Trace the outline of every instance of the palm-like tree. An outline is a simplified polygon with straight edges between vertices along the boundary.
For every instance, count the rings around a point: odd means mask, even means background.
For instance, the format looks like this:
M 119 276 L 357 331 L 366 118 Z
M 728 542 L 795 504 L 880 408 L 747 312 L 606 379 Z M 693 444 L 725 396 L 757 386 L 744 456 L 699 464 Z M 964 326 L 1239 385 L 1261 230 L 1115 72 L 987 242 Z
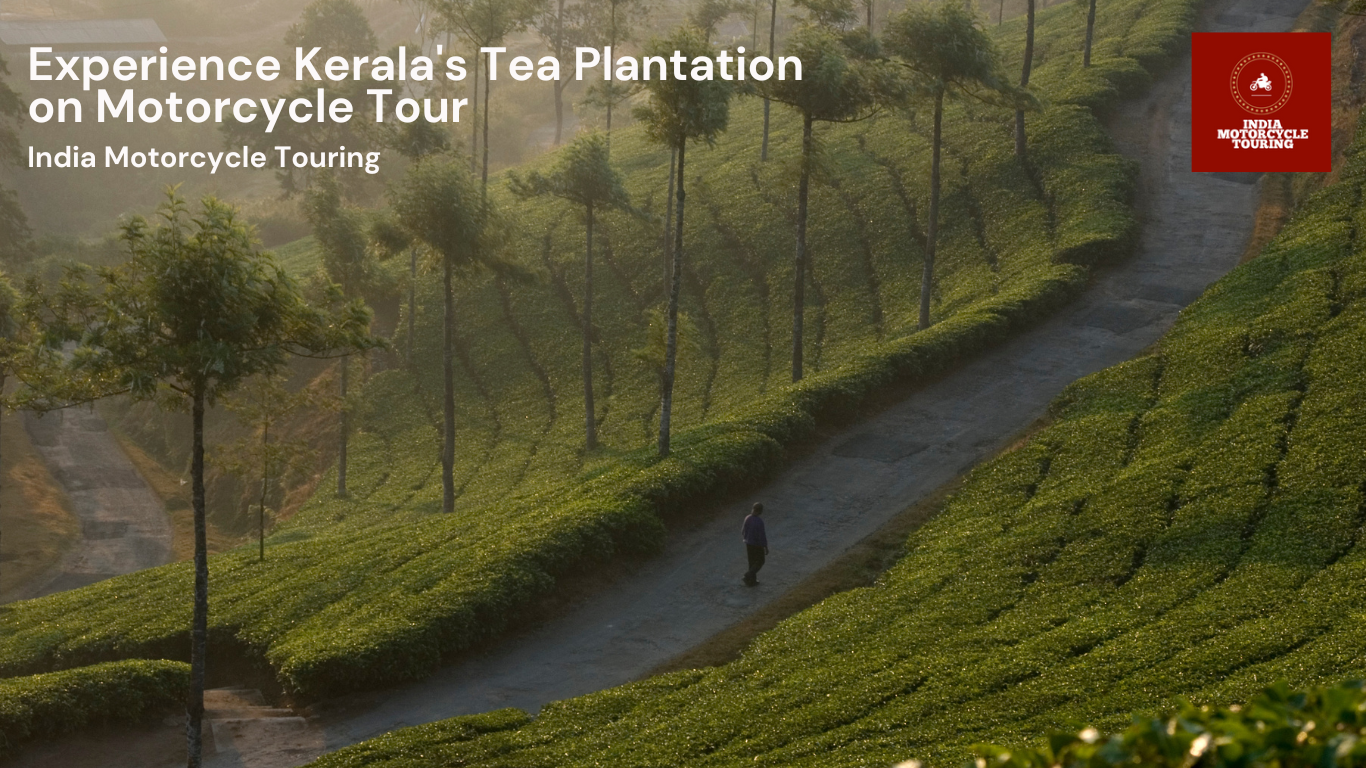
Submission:
M 975 19 L 956 3 L 949 2 L 936 7 L 914 6 L 892 20 L 886 42 L 889 50 L 912 75 L 917 86 L 933 103 L 931 186 L 929 218 L 919 311 L 919 328 L 924 329 L 930 325 L 930 303 L 938 226 L 943 105 L 947 96 L 964 95 L 986 98 L 1006 97 L 1022 110 L 1030 104 L 1023 91 L 1010 86 L 1001 69 L 997 50 L 988 35 L 976 25 Z
M 786 52 L 803 62 L 804 78 L 800 80 L 770 81 L 764 91 L 768 98 L 794 108 L 802 117 L 802 153 L 798 187 L 792 346 L 792 380 L 799 381 L 803 376 L 804 295 L 808 257 L 807 230 L 810 182 L 815 155 L 814 123 L 819 122 L 854 122 L 874 115 L 878 108 L 878 63 L 862 54 L 871 54 L 870 38 L 862 30 L 852 34 L 842 34 L 826 27 L 807 25 L 798 30 L 788 42 Z
M 443 292 L 443 438 L 441 452 L 443 491 L 443 512 L 453 512 L 455 499 L 454 477 L 455 415 L 454 387 L 455 325 L 454 282 L 457 272 L 468 273 L 482 265 L 497 266 L 490 241 L 488 221 L 492 213 L 467 171 L 450 157 L 435 157 L 417 162 L 390 195 L 395 218 L 416 242 L 421 242 L 440 264 Z
M 597 444 L 592 368 L 592 314 L 594 289 L 593 276 L 593 242 L 596 214 L 611 209 L 627 209 L 630 203 L 620 176 L 611 166 L 605 138 L 597 134 L 582 136 L 562 151 L 555 166 L 548 175 L 533 173 L 524 179 L 513 176 L 510 182 L 514 192 L 523 199 L 548 194 L 582 207 L 584 212 L 586 237 L 585 248 L 584 304 L 581 317 L 582 335 L 582 369 L 585 410 L 585 446 L 591 451 Z
M 644 124 L 646 135 L 655 142 L 674 149 L 677 156 L 675 183 L 676 198 L 673 264 L 668 295 L 665 363 L 661 386 L 661 413 L 658 449 L 660 457 L 667 457 L 670 450 L 672 396 L 676 365 L 678 308 L 682 276 L 685 206 L 686 150 L 689 143 L 702 142 L 710 145 L 727 126 L 729 117 L 729 100 L 732 94 L 730 83 L 720 80 L 711 81 L 663 79 L 648 81 L 649 102 L 637 109 L 636 117 Z M 665 39 L 652 41 L 646 48 L 646 54 L 667 57 L 677 51 L 689 60 L 714 54 L 698 30 L 682 29 Z

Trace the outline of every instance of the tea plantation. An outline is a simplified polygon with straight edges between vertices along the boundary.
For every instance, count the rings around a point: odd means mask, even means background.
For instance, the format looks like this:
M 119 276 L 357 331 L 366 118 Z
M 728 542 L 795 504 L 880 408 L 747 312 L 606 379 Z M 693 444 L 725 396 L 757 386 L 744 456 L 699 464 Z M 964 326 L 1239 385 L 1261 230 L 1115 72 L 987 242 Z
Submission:
M 939 515 L 909 538 L 906 555 L 874 586 L 841 594 L 790 618 L 755 641 L 739 660 L 719 668 L 681 672 L 551 705 L 533 720 L 509 711 L 399 731 L 319 759 L 313 768 L 426 766 L 887 766 L 914 757 L 932 766 L 962 765 L 978 742 L 1025 746 L 1052 730 L 1123 729 L 1133 712 L 1155 715 L 1187 696 L 1199 704 L 1244 704 L 1278 679 L 1295 686 L 1330 684 L 1366 670 L 1366 550 L 1357 548 L 1366 520 L 1366 253 L 1365 229 L 1366 134 L 1363 129 L 1342 164 L 1337 182 L 1310 197 L 1260 257 L 1236 269 L 1189 308 L 1153 353 L 1073 384 L 1053 405 L 1051 423 L 1024 445 L 976 469 Z M 1331 715 L 1360 723 L 1359 696 Z M 1304 732 L 1320 745 L 1330 737 L 1310 724 Z
M 596 300 L 599 451 L 583 453 L 577 312 L 582 289 L 581 226 L 575 212 L 553 202 L 515 203 L 499 181 L 491 192 L 515 227 L 515 253 L 541 276 L 529 284 L 483 274 L 459 288 L 457 512 L 438 516 L 441 488 L 437 464 L 440 302 L 430 275 L 420 289 L 415 371 L 389 369 L 366 383 L 352 443 L 349 499 L 323 491 L 271 538 L 265 564 L 244 550 L 212 560 L 210 629 L 213 651 L 267 664 L 283 686 L 301 700 L 421 677 L 454 652 L 498 632 L 559 579 L 623 554 L 656 551 L 669 514 L 757 482 L 777 469 L 790 449 L 857 411 L 873 395 L 932 373 L 1043 316 L 1079 289 L 1096 260 L 1122 257 L 1132 242 L 1131 166 L 1114 153 L 1094 114 L 1144 87 L 1154 69 L 1179 54 L 1193 14 L 1193 0 L 1108 0 L 1098 20 L 1095 65 L 1079 66 L 1085 16 L 1071 3 L 1040 13 L 1036 81 L 1049 106 L 1030 117 L 1031 162 L 1023 167 L 1012 155 L 1010 112 L 971 102 L 956 104 L 946 119 L 946 188 L 933 328 L 914 334 L 927 193 L 930 121 L 924 114 L 900 114 L 822 131 L 823 181 L 813 194 L 806 358 L 811 375 L 797 387 L 788 383 L 794 161 L 800 140 L 793 118 L 780 107 L 770 163 L 757 163 L 761 109 L 753 100 L 735 104 L 731 127 L 715 149 L 691 152 L 684 307 L 694 330 L 684 344 L 675 402 L 675 453 L 661 463 L 649 448 L 658 399 L 655 375 L 632 351 L 645 345 L 651 311 L 662 299 L 661 215 L 670 158 L 631 129 L 615 135 L 612 154 L 643 217 L 622 213 L 600 218 Z M 184 658 L 190 609 L 190 570 L 175 565 L 0 609 L 0 676 L 22 675 L 122 658 Z M 1011 68 L 1022 53 L 1023 25 L 1015 21 L 996 30 Z M 294 247 L 290 264 L 308 261 Z

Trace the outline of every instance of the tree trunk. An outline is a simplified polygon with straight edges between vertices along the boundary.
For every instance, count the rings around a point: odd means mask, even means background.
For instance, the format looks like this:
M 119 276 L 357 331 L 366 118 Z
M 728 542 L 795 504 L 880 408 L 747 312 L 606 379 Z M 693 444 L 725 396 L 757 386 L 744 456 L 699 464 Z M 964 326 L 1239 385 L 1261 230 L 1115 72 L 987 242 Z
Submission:
M 554 146 L 560 146 L 562 137 L 563 119 L 563 101 L 562 96 L 564 81 L 556 79 L 552 84 L 556 118 L 556 125 L 554 137 Z M 558 0 L 557 8 L 556 27 L 555 56 L 557 61 L 562 61 L 564 44 L 563 31 L 564 0 Z
M 664 240 L 663 258 L 663 276 L 662 289 L 666 295 L 670 289 L 672 270 L 673 241 L 674 233 L 673 226 L 675 206 L 675 195 L 677 159 L 677 150 L 673 149 L 671 155 L 668 189 L 666 196 L 666 228 Z
M 1096 10 L 1096 0 L 1089 0 L 1088 7 L 1087 23 L 1084 44 L 1083 65 L 1084 69 L 1090 66 Z
M 339 441 L 338 471 L 337 484 L 337 495 L 344 498 L 347 494 L 347 467 L 349 428 L 349 417 L 347 404 L 349 373 L 349 356 L 341 356 L 340 361 L 341 370 L 340 375 Z
M 443 346 L 442 357 L 444 384 L 443 401 L 443 439 L 441 455 L 443 491 L 443 512 L 450 513 L 454 512 L 455 488 L 453 475 L 455 427 L 454 378 L 454 320 L 453 265 L 449 256 L 443 256 Z
M 1034 41 L 1035 15 L 1035 0 L 1027 0 L 1027 16 L 1026 41 L 1020 86 L 1022 89 L 1028 86 L 1032 65 Z M 1026 157 L 1027 149 L 1027 143 L 1025 125 L 1025 112 L 1020 108 L 1015 114 L 1015 129 L 1016 157 L 1022 160 Z
M 666 356 L 661 385 L 662 392 L 660 430 L 658 447 L 660 458 L 666 458 L 670 451 L 671 412 L 676 363 L 677 343 L 677 321 L 681 284 L 685 199 L 685 161 L 686 139 L 679 143 L 678 150 L 676 193 L 677 216 L 673 255 L 673 263 L 668 304 L 666 334 Z
M 792 350 L 792 382 L 801 381 L 803 374 L 804 295 L 806 267 L 806 241 L 809 195 L 810 165 L 813 146 L 813 119 L 809 113 L 804 115 L 801 168 L 798 191 L 797 233 L 794 266 L 795 281 L 794 286 L 794 302 Z
M 479 150 L 479 81 L 480 61 L 477 53 L 473 58 L 472 116 L 471 120 L 472 134 L 470 157 L 470 170 L 471 174 L 477 173 L 478 167 L 477 161 Z
M 263 439 L 262 443 L 263 449 L 263 475 L 258 512 L 258 527 L 259 561 L 264 563 L 264 511 L 266 503 L 268 488 L 270 463 L 269 458 L 269 421 L 264 421 L 263 426 Z
M 998 28 L 1003 23 L 1004 11 L 1004 0 L 1000 0 L 998 14 Z
M 4 374 L 0 374 L 0 394 L 3 393 L 7 378 Z M 3 464 L 0 462 L 0 479 L 3 479 Z M 3 579 L 0 579 L 0 594 L 3 594 Z M 0 407 L 0 419 L 2 419 L 4 414 L 4 409 Z M 4 486 L 0 485 L 0 490 L 2 490 Z M 0 539 L 0 543 L 2 543 L 2 539 Z
M 610 158 L 611 147 L 613 110 L 615 98 L 615 90 L 609 81 L 604 83 L 606 102 L 606 132 L 605 141 L 607 154 Z M 611 2 L 610 9 L 609 34 L 609 46 L 615 51 L 617 40 L 617 22 L 616 18 L 617 2 Z
M 410 367 L 415 367 L 414 349 L 416 302 L 417 264 L 417 250 L 414 246 L 410 251 L 410 284 L 408 296 L 407 341 L 407 362 Z
M 586 207 L 587 218 L 586 233 L 585 277 L 585 292 L 583 316 L 582 363 L 585 408 L 586 448 L 591 450 L 597 447 L 597 441 L 592 379 L 592 318 L 593 296 L 593 257 L 594 205 L 590 202 Z
M 481 181 L 481 204 L 487 204 L 487 193 L 489 166 L 489 120 L 491 109 L 491 81 L 489 70 L 485 67 L 485 84 L 483 126 L 483 157 Z
M 867 24 L 867 28 L 870 33 L 873 33 L 874 23 L 874 0 L 866 0 Z
M 764 115 L 761 148 L 761 162 L 766 162 L 768 158 L 768 151 L 770 131 L 770 121 L 771 103 L 769 99 L 765 98 L 763 104 Z M 778 0 L 771 0 L 770 32 L 769 41 L 769 57 L 776 61 L 776 14 Z
M 202 761 L 202 730 L 206 660 L 208 600 L 208 573 L 206 531 L 204 437 L 205 394 L 203 385 L 197 385 L 192 396 L 193 441 L 192 448 L 192 503 L 194 527 L 194 570 L 193 615 L 191 634 L 191 664 L 190 685 L 187 698 L 187 768 L 200 768 Z
M 938 213 L 940 190 L 940 161 L 942 137 L 942 121 L 943 91 L 936 93 L 934 110 L 932 144 L 931 184 L 926 249 L 923 268 L 919 321 L 919 329 L 924 330 L 930 326 L 930 309 L 938 223 Z

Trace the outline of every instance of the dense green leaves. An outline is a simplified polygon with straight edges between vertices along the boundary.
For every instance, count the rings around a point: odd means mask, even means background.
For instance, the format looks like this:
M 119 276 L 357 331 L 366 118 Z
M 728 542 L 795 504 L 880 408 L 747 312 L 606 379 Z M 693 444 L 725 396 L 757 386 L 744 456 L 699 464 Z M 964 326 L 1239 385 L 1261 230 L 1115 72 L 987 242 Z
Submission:
M 137 725 L 173 712 L 182 702 L 190 671 L 185 664 L 163 661 L 121 661 L 29 677 L 0 680 L 0 758 L 14 754 L 24 742 L 61 736 L 87 727 L 112 724 Z
M 1366 552 L 1358 546 L 1366 518 L 1366 353 L 1366 252 L 1355 229 L 1366 172 L 1366 153 L 1351 150 L 1334 185 L 1308 199 L 1263 255 L 1231 272 L 1188 309 L 1153 353 L 1080 380 L 1056 399 L 1048 425 L 1023 444 L 974 470 L 938 515 L 908 538 L 906 555 L 872 587 L 840 594 L 784 621 L 726 666 L 652 679 L 549 706 L 535 720 L 512 731 L 457 744 L 440 742 L 449 763 L 470 766 L 887 766 L 912 758 L 930 766 L 961 765 L 973 756 L 1017 766 L 1200 765 L 1358 765 L 1364 694 L 1358 686 L 1299 695 L 1267 684 L 1283 679 L 1296 687 L 1329 684 L 1366 671 Z M 349 750 L 315 764 L 387 766 L 391 750 L 435 747 L 415 730 L 387 735 L 385 752 L 348 764 Z M 1041 734 L 1124 727 L 1138 722 L 1111 741 L 1068 735 L 1042 742 Z M 837 408 L 834 391 L 812 388 L 807 402 Z M 1185 698 L 1197 705 L 1157 720 Z
M 1346 768 L 1366 762 L 1366 693 L 1358 680 L 1338 686 L 1294 693 L 1284 682 L 1268 688 L 1244 706 L 1234 705 L 1224 708 L 1197 707 L 1187 702 L 1166 718 L 1139 718 L 1124 730 L 1104 740 L 1094 728 L 1074 734 L 1060 733 L 1049 737 L 1045 747 L 1012 749 L 995 746 L 978 747 L 979 756 L 1002 768 L 1108 768 L 1127 764 L 1168 768 L 1215 768 L 1290 767 Z
M 775 111 L 772 163 L 755 165 L 762 128 L 762 104 L 740 99 L 716 151 L 689 149 L 689 254 L 680 310 L 694 321 L 681 331 L 673 452 L 661 463 L 647 446 L 660 400 L 656 365 L 632 353 L 651 344 L 651 318 L 663 295 L 660 239 L 669 157 L 635 128 L 616 132 L 611 155 L 635 204 L 653 217 L 614 212 L 601 217 L 595 317 L 600 453 L 584 453 L 578 338 L 584 240 L 570 209 L 558 200 L 515 201 L 502 183 L 490 186 L 490 203 L 516 212 L 506 250 L 542 275 L 526 283 L 483 269 L 457 283 L 455 512 L 441 516 L 440 446 L 443 329 L 440 280 L 425 276 L 420 284 L 412 369 L 389 369 L 369 380 L 355 410 L 347 500 L 321 492 L 268 539 L 266 563 L 258 563 L 254 547 L 213 560 L 211 633 L 253 660 L 267 660 L 284 685 L 305 698 L 421 677 L 450 655 L 496 634 L 563 580 L 612 559 L 656 552 L 664 540 L 664 520 L 771 476 L 803 442 L 859 413 L 870 399 L 928 376 L 1050 314 L 1084 284 L 1093 259 L 1121 257 L 1131 240 L 1130 171 L 1088 109 L 1067 104 L 1038 114 L 1033 151 L 1042 192 L 1012 158 L 1002 109 L 966 102 L 946 108 L 944 218 L 930 331 L 915 334 L 927 195 L 928 115 L 890 115 L 822 131 L 828 176 L 812 188 L 812 261 L 806 380 L 793 388 L 783 362 L 790 308 L 781 297 L 793 283 L 790 207 L 795 184 L 784 159 L 795 158 L 801 127 L 786 109 Z M 184 658 L 189 620 L 188 567 L 173 565 L 12 607 L 0 616 L 0 676 L 129 657 Z M 1185 2 L 1114 0 L 1100 19 L 1098 51 L 1147 44 L 1154 16 L 1170 36 L 1189 13 Z M 1065 5 L 1040 14 L 1040 49 L 1049 53 L 1039 72 L 1072 71 L 1066 52 L 1080 45 L 1080 19 Z M 289 264 L 311 273 L 309 239 L 289 249 Z M 1129 60 L 1106 54 L 1090 70 L 1104 79 Z

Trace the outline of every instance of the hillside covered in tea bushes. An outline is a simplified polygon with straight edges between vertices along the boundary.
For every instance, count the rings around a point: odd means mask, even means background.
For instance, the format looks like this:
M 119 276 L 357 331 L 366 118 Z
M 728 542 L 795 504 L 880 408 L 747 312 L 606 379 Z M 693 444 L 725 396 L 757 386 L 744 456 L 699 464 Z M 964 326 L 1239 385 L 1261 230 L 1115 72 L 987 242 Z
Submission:
M 1153 353 L 1080 380 L 1055 401 L 1049 425 L 1015 449 L 974 470 L 940 513 L 909 537 L 906 554 L 875 586 L 842 593 L 784 621 L 724 667 L 674 673 L 548 706 L 533 720 L 514 709 L 411 728 L 326 756 L 312 768 L 405 768 L 421 765 L 504 766 L 886 766 L 914 757 L 932 766 L 960 765 L 978 742 L 1027 746 L 1048 732 L 1124 728 L 1133 713 L 1156 715 L 1187 696 L 1198 704 L 1243 704 L 1280 679 L 1294 686 L 1333 684 L 1366 670 L 1366 548 L 1358 548 L 1366 521 L 1366 244 L 1366 130 L 1360 130 L 1333 183 L 1310 197 L 1261 255 L 1226 276 L 1190 307 Z
M 929 114 L 901 113 L 821 131 L 823 173 L 812 197 L 812 274 L 808 289 L 807 380 L 788 384 L 794 166 L 799 142 L 795 118 L 779 106 L 770 163 L 757 163 L 762 108 L 753 100 L 734 103 L 730 129 L 714 148 L 690 152 L 684 311 L 689 317 L 676 392 L 674 454 L 658 461 L 650 440 L 658 401 L 655 375 L 634 352 L 647 344 L 650 312 L 662 301 L 661 213 L 670 158 L 630 128 L 615 135 L 612 152 L 640 215 L 614 214 L 601 218 L 596 311 L 600 450 L 583 452 L 578 333 L 582 231 L 576 212 L 558 204 L 514 202 L 499 180 L 490 192 L 515 228 L 513 253 L 540 277 L 526 283 L 490 275 L 475 276 L 459 287 L 457 512 L 438 516 L 441 485 L 437 468 L 440 312 L 435 276 L 423 278 L 414 344 L 416 371 L 390 367 L 367 381 L 356 410 L 348 499 L 336 498 L 326 477 L 314 499 L 270 539 L 264 564 L 250 550 L 218 556 L 211 562 L 211 648 L 267 665 L 283 687 L 302 700 L 424 676 L 451 654 L 497 633 L 560 579 L 615 557 L 657 551 L 669 516 L 761 480 L 818 431 L 853 416 L 874 395 L 932 374 L 1048 314 L 1083 286 L 1092 263 L 1124 256 L 1133 241 L 1131 165 L 1115 154 L 1094 113 L 1140 91 L 1156 68 L 1180 54 L 1193 14 L 1192 0 L 1111 0 L 1098 18 L 1094 66 L 1080 68 L 1084 16 L 1070 3 L 1039 14 L 1035 80 L 1047 108 L 1030 116 L 1030 162 L 1022 166 L 1013 155 L 1010 111 L 969 101 L 955 104 L 945 119 L 945 196 L 932 328 L 914 333 L 928 184 Z M 184 658 L 190 610 L 190 569 L 175 565 L 0 609 L 0 675 L 21 675 L 121 658 Z M 1023 25 L 1017 20 L 993 30 L 1012 70 L 1022 54 Z M 295 247 L 289 263 L 306 264 Z

